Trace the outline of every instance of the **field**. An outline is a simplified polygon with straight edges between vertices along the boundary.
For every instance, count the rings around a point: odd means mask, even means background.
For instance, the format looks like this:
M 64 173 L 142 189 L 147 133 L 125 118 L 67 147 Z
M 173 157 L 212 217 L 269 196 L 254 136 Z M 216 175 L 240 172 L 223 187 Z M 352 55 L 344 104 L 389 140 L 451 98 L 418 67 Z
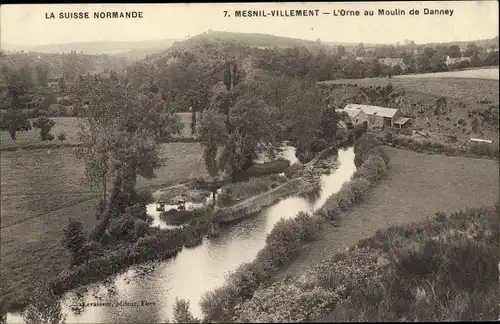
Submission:
M 472 100 L 476 101 L 480 99 L 486 99 L 493 102 L 498 102 L 498 80 L 447 78 L 367 78 L 365 79 L 347 79 L 327 81 L 323 84 L 339 84 L 356 85 L 362 87 L 368 87 L 385 86 L 390 83 L 397 89 L 401 88 L 408 92 L 423 93 L 434 96 L 442 96 L 458 100 Z
M 95 223 L 94 210 L 99 192 L 89 190 L 79 182 L 84 170 L 72 153 L 73 148 L 39 149 L 9 152 L 2 152 L 1 165 L 1 250 L 2 302 L 29 294 L 32 283 L 58 274 L 67 265 L 68 257 L 60 242 L 62 232 L 71 216 L 82 221 L 87 229 Z M 151 180 L 139 179 L 139 186 L 154 188 L 183 181 L 206 174 L 199 143 L 162 143 L 162 155 L 167 158 L 165 165 L 157 171 L 157 178 Z
M 312 265 L 354 244 L 361 239 L 373 235 L 377 230 L 394 225 L 407 223 L 426 219 L 434 216 L 436 212 L 454 212 L 467 207 L 475 207 L 495 204 L 499 198 L 499 169 L 498 162 L 490 160 L 429 155 L 406 150 L 386 147 L 391 158 L 387 179 L 382 180 L 375 190 L 370 193 L 364 202 L 353 207 L 341 220 L 338 228 L 331 226 L 324 227 L 320 234 L 320 238 L 310 244 L 301 251 L 299 258 L 287 268 L 280 273 L 279 278 L 289 275 L 296 276 L 302 274 Z
M 478 137 L 498 142 L 498 119 L 499 103 L 498 88 L 499 84 L 498 80 L 455 78 L 371 78 L 369 79 L 350 79 L 327 81 L 326 84 L 344 85 L 333 88 L 330 93 L 336 98 L 343 98 L 348 103 L 366 103 L 359 100 L 365 94 L 379 86 L 383 87 L 391 83 L 395 92 L 405 91 L 398 98 L 398 103 L 391 103 L 390 107 L 399 108 L 404 115 L 411 118 L 413 124 L 411 128 L 430 134 L 430 138 L 440 142 L 466 144 L 473 137 Z M 487 121 L 483 122 L 482 134 L 473 134 L 472 129 L 472 115 L 473 111 L 480 112 L 488 111 L 492 117 Z M 446 98 L 446 107 L 441 114 L 435 114 L 436 101 L 442 97 Z
M 32 130 L 24 132 L 18 132 L 16 144 L 12 141 L 8 133 L 9 132 L 0 132 L 0 149 L 15 147 L 16 145 L 20 147 L 28 145 L 30 146 L 34 145 L 43 147 L 52 144 L 47 141 L 43 142 L 40 140 L 39 129 L 33 128 Z M 66 140 L 62 143 L 69 144 L 78 144 L 78 140 L 79 122 L 77 117 L 54 117 L 55 125 L 51 131 L 52 134 L 56 137 L 52 142 L 53 145 L 61 142 L 57 140 L 57 136 L 62 130 L 66 135 Z M 184 125 L 181 135 L 178 137 L 185 138 L 191 138 L 196 137 L 191 134 L 191 113 L 178 113 Z
M 435 73 L 417 74 L 403 75 L 399 76 L 395 76 L 395 78 L 463 78 L 486 79 L 490 79 L 499 80 L 499 68 L 485 68 L 483 69 L 472 69 L 459 71 L 441 72 Z

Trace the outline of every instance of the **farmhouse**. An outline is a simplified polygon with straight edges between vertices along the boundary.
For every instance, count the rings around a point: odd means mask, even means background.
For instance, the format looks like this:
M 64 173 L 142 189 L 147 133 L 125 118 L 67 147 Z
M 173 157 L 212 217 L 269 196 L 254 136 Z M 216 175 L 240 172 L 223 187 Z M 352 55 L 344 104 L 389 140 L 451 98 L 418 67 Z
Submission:
M 453 65 L 462 62 L 466 61 L 470 62 L 471 61 L 471 57 L 465 57 L 455 58 L 451 58 L 448 56 L 446 56 L 445 59 L 445 63 L 448 65 Z
M 402 58 L 382 58 L 377 60 L 380 62 L 378 63 L 392 67 L 399 66 L 403 72 L 406 72 L 407 68 L 407 66 Z
M 53 87 L 57 87 L 59 79 L 57 78 L 49 78 L 48 81 L 48 87 L 55 88 Z
M 351 112 L 347 114 L 351 114 L 355 116 L 354 118 L 360 120 L 362 122 L 366 121 L 361 119 L 363 115 L 355 114 L 355 112 L 362 112 L 367 118 L 368 128 L 379 127 L 393 127 L 402 128 L 408 125 L 410 120 L 409 118 L 403 116 L 403 114 L 397 109 L 374 106 L 368 105 L 352 104 L 348 104 L 342 111 Z
M 339 109 L 336 111 L 340 114 L 344 113 L 343 112 L 347 114 L 349 118 L 344 122 L 350 122 L 354 125 L 356 125 L 366 123 L 366 126 L 368 126 L 368 115 L 362 110 L 353 110 Z

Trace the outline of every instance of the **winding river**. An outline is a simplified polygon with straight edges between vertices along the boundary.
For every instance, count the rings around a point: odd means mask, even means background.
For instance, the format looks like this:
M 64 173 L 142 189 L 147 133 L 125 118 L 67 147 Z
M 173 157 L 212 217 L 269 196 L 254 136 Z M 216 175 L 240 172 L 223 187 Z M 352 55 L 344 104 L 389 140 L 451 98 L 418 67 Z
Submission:
M 106 281 L 70 291 L 62 297 L 62 306 L 67 318 L 67 323 L 161 323 L 172 319 L 172 309 L 176 297 L 189 300 L 191 312 L 196 316 L 201 316 L 200 299 L 205 293 L 223 285 L 228 273 L 235 270 L 242 263 L 252 261 L 265 245 L 266 237 L 279 219 L 294 217 L 300 211 L 311 213 L 321 207 L 329 196 L 338 191 L 344 182 L 348 182 L 355 169 L 353 147 L 339 150 L 337 166 L 329 175 L 323 175 L 321 179 L 321 193 L 312 201 L 299 197 L 291 197 L 263 210 L 257 215 L 222 230 L 216 238 L 206 239 L 197 247 L 182 250 L 175 258 L 161 262 L 154 262 L 132 267 L 126 272 Z M 8 314 L 7 323 L 22 323 L 22 318 L 15 314 Z M 161 226 L 159 216 L 153 206 L 149 206 L 148 211 L 155 219 L 155 224 Z M 94 303 L 76 311 L 70 305 L 80 305 Z

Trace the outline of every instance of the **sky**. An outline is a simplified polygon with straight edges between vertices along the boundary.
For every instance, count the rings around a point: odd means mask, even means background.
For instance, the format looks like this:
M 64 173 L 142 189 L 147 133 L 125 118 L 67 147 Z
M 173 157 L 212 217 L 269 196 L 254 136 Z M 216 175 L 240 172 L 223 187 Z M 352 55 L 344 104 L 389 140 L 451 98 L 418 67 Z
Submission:
M 281 36 L 330 42 L 403 43 L 405 39 L 415 40 L 416 44 L 438 42 L 463 41 L 492 38 L 498 35 L 498 1 L 438 1 L 434 2 L 388 2 L 280 3 L 241 3 L 235 4 L 223 3 L 201 4 L 117 4 L 95 5 L 85 4 L 1 5 L 0 24 L 1 33 L 0 43 L 23 45 L 35 45 L 95 41 L 132 41 L 164 39 L 182 39 L 210 30 L 252 33 L 263 33 Z M 327 11 L 331 14 L 313 17 L 234 17 L 234 10 L 271 10 L 317 9 L 321 12 Z M 101 11 L 142 11 L 143 19 L 93 19 L 93 13 Z M 45 19 L 53 12 L 56 17 L 62 12 L 89 12 L 91 19 Z M 424 8 L 454 10 L 452 15 L 439 16 L 423 15 Z M 407 15 L 391 16 L 377 16 L 378 9 L 404 9 Z M 347 17 L 333 16 L 333 10 L 361 10 L 361 16 Z M 363 16 L 363 10 L 375 10 L 374 16 Z M 411 9 L 419 9 L 420 15 L 408 15 Z M 224 17 L 225 10 L 232 17 Z

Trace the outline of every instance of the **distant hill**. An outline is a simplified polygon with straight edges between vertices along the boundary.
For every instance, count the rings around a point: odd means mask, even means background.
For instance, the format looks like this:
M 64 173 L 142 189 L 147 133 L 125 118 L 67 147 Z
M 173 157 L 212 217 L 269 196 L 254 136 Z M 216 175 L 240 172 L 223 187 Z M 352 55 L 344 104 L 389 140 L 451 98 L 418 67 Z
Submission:
M 489 39 L 476 40 L 466 41 L 457 41 L 441 43 L 433 43 L 423 44 L 426 45 L 438 45 L 447 46 L 458 45 L 459 47 L 464 48 L 468 46 L 466 45 L 471 44 L 471 43 L 483 48 L 487 48 L 492 45 L 496 45 L 498 48 L 499 42 L 499 38 L 497 35 L 495 38 Z
M 79 42 L 56 44 L 38 45 L 34 46 L 24 45 L 2 44 L 2 50 L 7 51 L 13 51 L 17 52 L 23 50 L 26 52 L 30 51 L 42 53 L 67 53 L 75 50 L 78 53 L 82 52 L 85 54 L 106 54 L 131 53 L 130 56 L 134 56 L 133 52 L 140 53 L 152 53 L 166 49 L 172 45 L 176 40 L 174 39 L 161 39 L 163 40 L 131 41 L 107 41 L 85 42 Z

